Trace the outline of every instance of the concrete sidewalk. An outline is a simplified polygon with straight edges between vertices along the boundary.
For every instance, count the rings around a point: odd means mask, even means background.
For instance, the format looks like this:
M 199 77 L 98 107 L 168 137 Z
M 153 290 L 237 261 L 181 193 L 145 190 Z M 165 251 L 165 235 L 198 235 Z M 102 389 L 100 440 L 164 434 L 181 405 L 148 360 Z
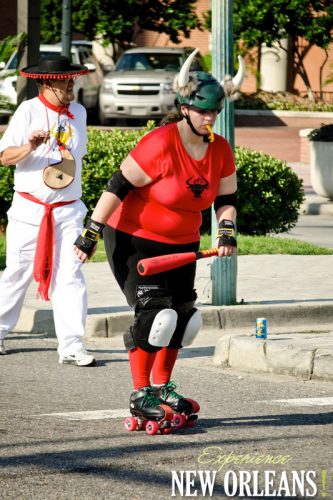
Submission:
M 194 346 L 212 345 L 215 349 L 213 361 L 216 366 L 240 370 L 294 375 L 306 379 L 314 378 L 333 381 L 333 328 L 333 256 L 258 255 L 254 256 L 239 256 L 237 260 L 238 273 L 237 286 L 237 306 L 211 306 L 211 282 L 210 277 L 211 259 L 199 260 L 196 282 L 198 297 L 197 305 L 201 310 L 203 318 L 203 328 Z M 87 347 L 106 345 L 122 347 L 122 333 L 132 323 L 133 313 L 119 289 L 106 262 L 85 264 L 84 269 L 88 289 L 89 307 L 86 342 Z M 51 303 L 36 300 L 36 286 L 34 282 L 28 290 L 21 317 L 15 331 L 54 334 L 54 328 Z M 267 317 L 268 339 L 264 341 L 255 338 L 255 324 L 258 317 Z

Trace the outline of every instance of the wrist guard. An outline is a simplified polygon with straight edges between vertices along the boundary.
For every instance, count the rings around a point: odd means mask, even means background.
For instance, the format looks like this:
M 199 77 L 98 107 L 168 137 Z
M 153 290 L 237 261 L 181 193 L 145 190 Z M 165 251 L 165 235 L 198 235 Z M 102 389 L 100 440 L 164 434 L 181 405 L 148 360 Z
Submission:
M 229 220 L 222 220 L 219 224 L 217 235 L 217 238 L 219 238 L 218 243 L 218 247 L 224 246 L 227 245 L 235 247 L 237 247 L 237 243 L 235 235 L 235 227 L 233 222 Z
M 103 230 L 105 225 L 95 221 L 91 219 L 88 219 L 87 223 L 81 235 L 80 234 L 74 243 L 78 248 L 89 256 L 91 255 Z

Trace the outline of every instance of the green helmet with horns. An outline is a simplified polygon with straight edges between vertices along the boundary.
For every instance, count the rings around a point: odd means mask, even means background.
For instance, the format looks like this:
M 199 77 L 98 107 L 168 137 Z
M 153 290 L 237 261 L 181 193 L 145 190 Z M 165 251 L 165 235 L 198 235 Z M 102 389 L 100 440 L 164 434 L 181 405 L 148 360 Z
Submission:
M 211 75 L 202 71 L 190 72 L 190 67 L 199 49 L 196 49 L 188 56 L 174 82 L 174 89 L 176 92 L 176 101 L 178 105 L 185 105 L 199 110 L 216 111 L 220 112 L 223 107 L 223 101 L 226 96 L 229 97 L 239 89 L 245 76 L 245 64 L 242 58 L 238 55 L 239 66 L 239 70 L 233 79 L 226 86 L 224 82 L 219 82 Z
M 196 88 L 190 95 L 183 95 L 178 91 L 176 95 L 176 99 L 179 104 L 199 109 L 199 110 L 216 111 L 220 112 L 223 107 L 223 100 L 225 96 L 222 85 L 212 76 L 202 71 L 197 71 L 190 74 L 192 81 L 197 83 Z

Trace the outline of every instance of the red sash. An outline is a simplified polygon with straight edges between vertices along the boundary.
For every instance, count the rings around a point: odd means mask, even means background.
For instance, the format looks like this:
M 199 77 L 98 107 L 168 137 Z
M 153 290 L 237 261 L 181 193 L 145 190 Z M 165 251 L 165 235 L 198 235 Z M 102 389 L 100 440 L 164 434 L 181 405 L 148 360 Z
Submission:
M 34 262 L 33 275 L 35 281 L 39 283 L 38 292 L 41 299 L 46 301 L 50 300 L 48 294 L 50 284 L 52 275 L 52 267 L 54 243 L 54 220 L 52 212 L 52 209 L 58 207 L 73 203 L 75 200 L 52 203 L 47 203 L 40 200 L 28 193 L 18 192 L 22 197 L 44 206 L 45 210 L 41 223 L 38 235 Z

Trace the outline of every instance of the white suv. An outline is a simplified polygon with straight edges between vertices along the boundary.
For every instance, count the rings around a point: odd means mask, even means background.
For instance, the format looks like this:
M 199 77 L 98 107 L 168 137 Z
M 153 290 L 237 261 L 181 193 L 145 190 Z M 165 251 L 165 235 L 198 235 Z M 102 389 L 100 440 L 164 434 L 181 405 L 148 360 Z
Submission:
M 193 49 L 183 48 L 150 48 L 146 47 L 126 50 L 118 60 L 114 70 L 106 75 L 100 90 L 99 103 L 99 116 L 102 124 L 108 124 L 112 119 L 121 118 L 160 118 L 174 109 L 175 95 L 172 88 L 175 75 L 180 69 L 185 59 Z M 204 63 L 198 55 L 191 68 L 204 70 Z
M 93 57 L 89 47 L 79 46 L 72 46 L 71 51 L 71 59 L 73 64 L 77 64 L 86 65 L 89 70 L 89 74 L 78 77 L 77 81 L 74 87 L 75 100 L 83 104 L 88 111 L 98 110 L 98 104 L 99 90 L 103 80 L 103 72 L 97 61 Z M 14 52 L 3 69 L 0 72 L 0 94 L 4 95 L 8 98 L 9 102 L 15 105 L 17 102 L 16 83 L 17 79 L 16 71 L 17 67 L 17 52 Z M 40 45 L 40 57 L 61 54 L 61 45 Z

